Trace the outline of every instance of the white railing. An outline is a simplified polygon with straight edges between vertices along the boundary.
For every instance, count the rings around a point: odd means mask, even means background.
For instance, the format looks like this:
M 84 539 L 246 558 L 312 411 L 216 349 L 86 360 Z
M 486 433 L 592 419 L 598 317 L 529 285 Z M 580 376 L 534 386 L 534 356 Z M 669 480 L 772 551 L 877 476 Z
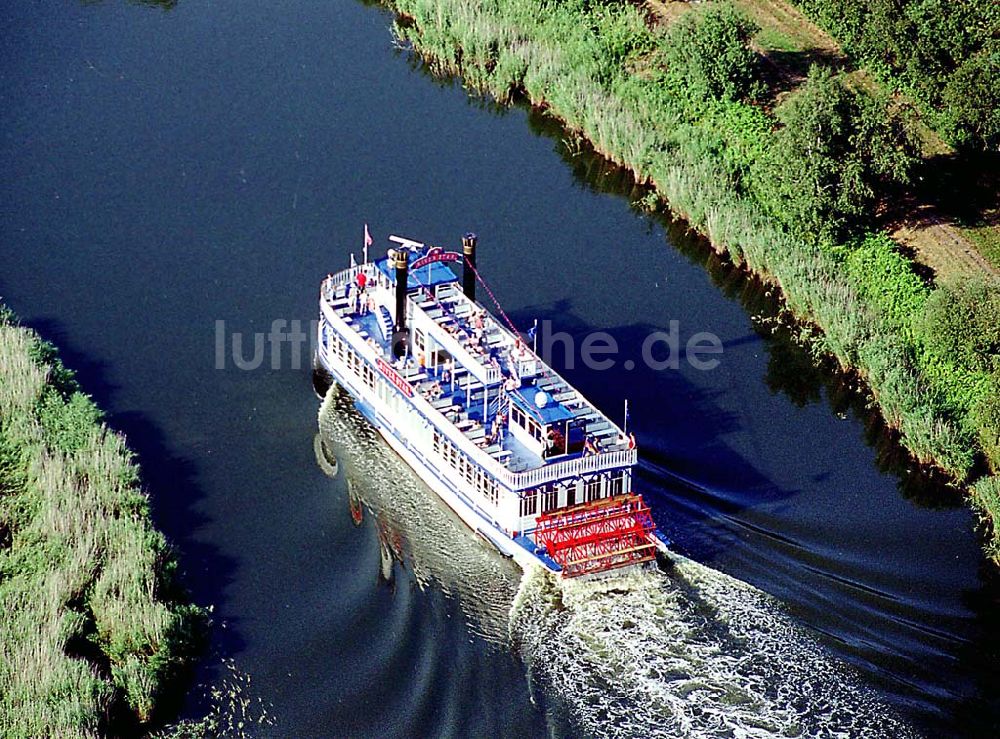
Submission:
M 325 302 L 320 306 L 323 316 L 334 330 L 340 336 L 359 353 L 373 364 L 380 354 L 362 338 L 356 328 L 346 322 L 333 308 L 330 302 Z
M 334 289 L 341 287 L 355 280 L 357 275 L 363 272 L 370 277 L 374 277 L 375 266 L 372 262 L 365 264 L 359 264 L 330 275 L 323 281 L 323 295 L 328 299 L 332 299 L 330 292 Z
M 434 319 L 425 312 L 417 303 L 417 299 L 411 298 L 410 303 L 414 318 L 419 317 L 425 324 L 436 326 L 438 329 L 433 336 L 434 340 L 451 354 L 455 361 L 482 383 L 486 385 L 493 385 L 502 381 L 502 374 L 499 368 L 485 364 L 462 345 L 458 339 L 449 333 Z
M 501 475 L 502 480 L 510 489 L 518 490 L 536 486 L 567 477 L 573 477 L 592 472 L 635 465 L 637 461 L 637 452 L 635 448 L 602 453 L 563 462 L 545 465 L 541 467 L 521 472 L 512 472 L 503 468 Z

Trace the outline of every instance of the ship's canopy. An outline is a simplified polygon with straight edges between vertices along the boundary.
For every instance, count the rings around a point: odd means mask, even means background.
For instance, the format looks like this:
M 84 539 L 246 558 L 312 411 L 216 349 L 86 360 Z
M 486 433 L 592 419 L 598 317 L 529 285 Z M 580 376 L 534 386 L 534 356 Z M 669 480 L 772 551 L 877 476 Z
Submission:
M 543 426 L 549 426 L 572 418 L 573 414 L 563 405 L 554 399 L 549 393 L 530 387 L 526 387 L 510 393 L 511 402 L 537 421 Z
M 423 266 L 409 269 L 407 285 L 407 290 L 415 290 L 421 287 L 432 288 L 444 284 L 457 282 L 458 278 L 449 266 L 449 262 L 443 261 L 433 261 Z M 395 269 L 387 256 L 374 260 L 378 270 L 388 278 L 391 284 L 395 285 Z M 411 265 L 418 262 L 427 253 L 411 249 Z

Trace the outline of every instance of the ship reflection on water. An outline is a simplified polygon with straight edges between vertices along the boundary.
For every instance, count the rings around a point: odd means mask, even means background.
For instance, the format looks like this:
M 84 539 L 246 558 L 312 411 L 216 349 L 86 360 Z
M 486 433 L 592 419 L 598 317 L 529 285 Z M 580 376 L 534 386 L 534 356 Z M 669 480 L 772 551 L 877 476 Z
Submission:
M 354 409 L 349 397 L 340 394 L 335 386 L 324 398 L 319 415 L 319 429 L 314 446 L 318 466 L 345 487 L 348 511 L 353 525 L 362 530 L 366 518 L 373 523 L 381 552 L 378 576 L 380 583 L 394 583 L 396 568 L 407 570 L 418 588 L 437 587 L 448 597 L 458 602 L 471 630 L 494 644 L 508 645 L 508 615 L 518 589 L 520 572 L 516 566 L 489 549 L 432 493 L 419 480 Z
M 384 512 L 378 512 L 375 519 L 375 526 L 378 539 L 380 556 L 377 577 L 377 583 L 389 585 L 394 590 L 395 582 L 393 575 L 395 563 L 403 564 L 403 541 L 398 531 Z M 316 434 L 314 448 L 317 455 L 317 462 L 323 471 L 332 478 L 336 478 L 340 471 L 339 459 L 331 445 L 320 432 Z M 364 524 L 364 502 L 359 492 L 359 488 L 353 477 L 347 476 L 345 480 L 350 517 L 354 527 L 359 528 Z
M 363 531 L 366 518 L 373 523 L 380 548 L 377 580 L 395 590 L 406 576 L 420 588 L 434 587 L 458 602 L 470 630 L 502 650 L 515 652 L 524 666 L 532 695 L 544 710 L 552 736 L 648 737 L 653 736 L 910 736 L 914 734 L 849 666 L 837 660 L 788 616 L 781 604 L 755 588 L 673 553 L 669 572 L 643 571 L 597 581 L 554 579 L 540 567 L 523 574 L 514 564 L 483 544 L 406 466 L 353 408 L 350 399 L 332 388 L 322 402 L 315 446 L 318 464 L 343 486 L 352 523 Z

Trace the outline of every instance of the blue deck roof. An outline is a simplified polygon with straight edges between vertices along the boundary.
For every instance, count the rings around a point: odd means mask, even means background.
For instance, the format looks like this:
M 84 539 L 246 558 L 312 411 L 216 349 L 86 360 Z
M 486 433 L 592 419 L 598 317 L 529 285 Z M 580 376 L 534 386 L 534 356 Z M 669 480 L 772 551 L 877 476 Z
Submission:
M 511 401 L 543 425 L 549 425 L 570 419 L 574 415 L 564 406 L 555 400 L 549 393 L 530 387 L 526 387 L 511 393 Z M 537 394 L 545 395 L 545 405 L 541 407 L 534 401 Z
M 456 282 L 458 278 L 452 270 L 444 262 L 433 262 L 428 265 L 409 271 L 407 285 L 408 289 L 416 289 L 420 287 L 431 287 L 452 282 Z M 394 283 L 395 279 L 395 270 L 389 263 L 388 257 L 375 260 L 376 267 Z

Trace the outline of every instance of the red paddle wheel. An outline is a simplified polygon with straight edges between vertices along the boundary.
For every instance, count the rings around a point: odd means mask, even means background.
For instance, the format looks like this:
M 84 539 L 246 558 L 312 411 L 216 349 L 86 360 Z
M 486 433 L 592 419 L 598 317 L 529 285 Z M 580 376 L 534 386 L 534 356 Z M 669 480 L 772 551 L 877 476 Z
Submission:
M 537 519 L 537 527 L 534 533 L 536 542 L 547 549 L 549 556 L 561 566 L 563 575 L 573 577 L 651 560 L 655 557 L 655 545 L 651 539 L 655 526 L 649 509 L 639 495 L 630 494 L 595 501 L 542 514 Z

